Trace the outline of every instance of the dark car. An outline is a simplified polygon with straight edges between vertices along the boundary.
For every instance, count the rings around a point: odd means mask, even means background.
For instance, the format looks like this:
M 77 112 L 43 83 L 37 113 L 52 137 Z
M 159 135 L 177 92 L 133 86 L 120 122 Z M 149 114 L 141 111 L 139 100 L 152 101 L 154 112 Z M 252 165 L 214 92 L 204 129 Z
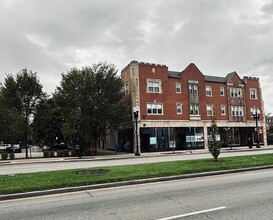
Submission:
M 49 150 L 53 151 L 64 150 L 68 149 L 71 150 L 65 143 L 59 143 L 61 144 L 56 144 L 52 146 L 49 147 Z
M 14 144 L 6 148 L 6 151 L 9 153 L 21 153 L 21 149 L 19 144 Z

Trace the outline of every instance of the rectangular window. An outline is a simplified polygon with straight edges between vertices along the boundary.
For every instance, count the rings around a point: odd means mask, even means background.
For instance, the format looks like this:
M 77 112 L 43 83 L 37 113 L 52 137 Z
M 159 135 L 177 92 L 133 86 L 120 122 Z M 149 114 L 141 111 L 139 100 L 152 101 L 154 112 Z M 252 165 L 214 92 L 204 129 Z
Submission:
M 242 88 L 238 88 L 232 87 L 230 89 L 230 97 L 237 98 L 242 98 L 243 96 L 242 90 L 243 92 Z
M 192 95 L 193 95 L 193 88 L 192 84 L 189 84 L 189 94 Z
M 234 97 L 233 88 L 231 86 L 230 91 L 230 97 Z
M 192 95 L 198 95 L 199 93 L 198 84 L 194 84 L 196 83 L 192 84 L 189 84 L 189 94 Z
M 182 114 L 182 103 L 176 103 L 177 114 Z
M 161 93 L 161 81 L 159 80 L 148 80 L 147 83 L 147 92 L 150 93 Z
M 231 87 L 230 90 L 230 96 L 234 98 L 237 98 L 237 88 Z
M 225 105 L 221 105 L 221 115 L 226 115 L 226 106 Z
M 176 93 L 181 93 L 181 83 L 176 83 Z
M 242 88 L 237 88 L 237 93 L 239 98 L 242 98 L 243 96 L 242 92 Z
M 190 107 L 190 115 L 199 115 L 199 104 L 191 104 Z
M 154 114 L 158 115 L 159 113 L 159 115 L 163 114 L 163 104 L 161 103 L 147 103 L 147 114 Z
M 125 89 L 124 87 L 125 91 L 125 95 L 129 95 L 129 86 L 127 82 L 125 85 Z
M 212 96 L 212 87 L 208 85 L 206 85 L 206 96 Z
M 239 106 L 239 114 L 240 116 L 244 116 L 244 107 L 243 106 Z
M 194 83 L 193 88 L 194 95 L 198 95 L 199 93 L 198 85 L 196 83 L 195 85 Z
M 207 116 L 212 116 L 213 114 L 213 107 L 214 106 L 210 105 L 205 106 L 207 107 Z
M 251 88 L 250 91 L 250 99 L 257 99 L 257 89 L 253 88 Z
M 244 115 L 244 113 L 243 106 L 231 106 L 231 115 L 234 116 L 243 117 Z
M 220 87 L 220 96 L 225 96 L 225 88 L 224 87 Z

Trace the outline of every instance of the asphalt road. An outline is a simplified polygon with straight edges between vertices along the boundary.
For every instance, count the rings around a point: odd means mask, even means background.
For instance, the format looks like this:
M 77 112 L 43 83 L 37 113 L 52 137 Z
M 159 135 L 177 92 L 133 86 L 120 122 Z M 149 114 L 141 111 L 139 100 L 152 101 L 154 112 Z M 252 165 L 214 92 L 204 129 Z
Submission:
M 32 160 L 38 162 L 32 163 L 22 163 L 22 161 L 15 161 L 10 164 L 1 164 L 0 168 L 0 175 L 11 174 L 36 172 L 45 171 L 62 170 L 80 168 L 101 167 L 108 166 L 127 165 L 131 164 L 152 163 L 170 161 L 195 159 L 212 158 L 211 153 L 191 153 L 193 154 L 188 153 L 168 154 L 157 156 L 144 156 L 129 158 L 110 159 L 108 156 L 95 159 L 84 159 L 80 160 L 64 161 L 60 158 L 60 160 L 56 162 L 49 162 L 47 163 L 43 162 L 39 162 L 36 160 Z M 241 151 L 239 152 L 237 151 L 221 153 L 219 158 L 224 157 L 236 156 L 247 155 L 253 155 L 269 153 L 273 153 L 273 149 L 263 149 L 265 150 Z
M 73 219 L 87 219 L 106 220 L 121 219 L 132 220 L 139 219 L 143 220 L 194 219 L 242 219 L 255 220 L 272 219 L 273 213 L 273 195 L 272 191 L 273 179 L 273 174 L 272 170 L 261 170 L 256 171 L 198 178 L 139 185 L 104 189 L 57 195 L 7 201 L 0 202 L 0 219 L 11 220 L 16 219 L 29 219 L 27 220 L 41 219 L 45 220 L 54 219 L 66 220 Z

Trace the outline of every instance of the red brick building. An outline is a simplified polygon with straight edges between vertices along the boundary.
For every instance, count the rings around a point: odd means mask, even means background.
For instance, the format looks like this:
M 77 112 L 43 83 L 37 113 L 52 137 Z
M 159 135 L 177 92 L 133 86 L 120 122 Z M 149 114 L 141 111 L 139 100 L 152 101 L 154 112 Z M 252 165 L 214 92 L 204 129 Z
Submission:
M 210 130 L 212 115 L 216 116 L 219 132 L 218 139 L 222 141 L 223 146 L 242 146 L 247 145 L 248 139 L 252 138 L 254 145 L 257 138 L 257 132 L 259 142 L 266 145 L 266 138 L 265 117 L 262 98 L 262 92 L 260 86 L 259 79 L 252 77 L 245 77 L 241 78 L 236 72 L 229 73 L 224 77 L 220 77 L 205 75 L 197 68 L 195 64 L 191 63 L 182 72 L 169 71 L 167 66 L 133 61 L 121 71 L 121 76 L 125 84 L 125 89 L 126 99 L 133 113 L 133 107 L 138 105 L 139 111 L 137 123 L 137 137 L 141 152 L 171 150 L 175 140 L 176 149 L 197 149 L 208 148 L 208 144 L 210 137 Z M 118 136 L 123 147 L 126 144 L 132 151 L 136 151 L 136 133 L 129 129 L 125 135 Z M 258 110 L 259 116 L 256 129 L 256 121 L 253 117 L 253 110 Z M 132 121 L 134 120 L 132 113 Z

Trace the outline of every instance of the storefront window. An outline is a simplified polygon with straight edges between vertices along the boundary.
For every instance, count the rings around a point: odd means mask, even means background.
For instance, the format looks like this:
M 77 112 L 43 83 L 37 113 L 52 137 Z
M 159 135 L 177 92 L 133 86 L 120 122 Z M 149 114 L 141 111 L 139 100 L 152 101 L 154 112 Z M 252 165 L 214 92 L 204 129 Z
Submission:
M 188 128 L 188 132 L 186 136 L 186 146 L 189 148 L 203 148 L 204 146 L 204 137 L 203 128 L 201 127 L 193 127 L 191 128 L 192 127 Z
M 164 148 L 168 148 L 169 138 L 168 132 L 168 128 L 156 128 L 157 136 L 157 148 L 161 149 Z
M 143 152 L 159 151 L 169 150 L 173 150 L 173 146 L 175 146 L 175 150 L 192 149 L 204 149 L 204 133 L 202 127 L 190 127 L 192 128 L 184 127 L 175 127 L 169 128 L 160 127 L 158 128 L 141 128 L 140 131 L 141 144 L 141 148 Z

